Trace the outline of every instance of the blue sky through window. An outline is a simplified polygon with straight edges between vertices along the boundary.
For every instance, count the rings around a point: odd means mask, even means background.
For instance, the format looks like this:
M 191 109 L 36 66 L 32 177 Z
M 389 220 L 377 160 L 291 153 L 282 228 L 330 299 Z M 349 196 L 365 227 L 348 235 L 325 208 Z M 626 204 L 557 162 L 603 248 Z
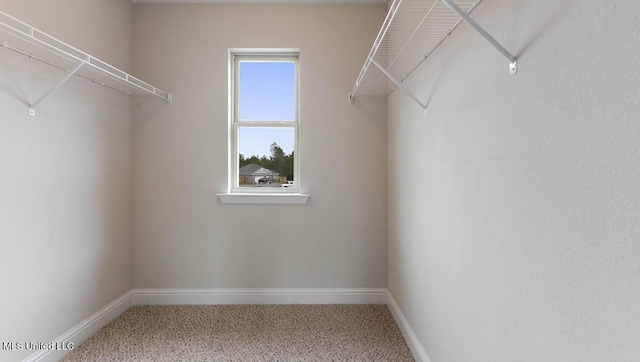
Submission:
M 295 63 L 288 61 L 275 62 L 241 61 L 239 65 L 238 103 L 239 121 L 295 121 Z M 294 139 L 293 128 L 276 129 L 272 128 L 240 128 L 238 152 L 248 158 L 254 155 L 260 156 L 265 155 L 270 156 L 270 146 L 274 141 L 283 149 L 285 153 L 290 154 L 293 150 Z
M 294 128 L 270 128 L 248 127 L 241 127 L 239 130 L 239 153 L 244 155 L 246 159 L 254 155 L 260 157 L 264 155 L 270 157 L 270 146 L 275 141 L 283 150 L 286 154 L 290 154 L 293 150 L 294 136 Z

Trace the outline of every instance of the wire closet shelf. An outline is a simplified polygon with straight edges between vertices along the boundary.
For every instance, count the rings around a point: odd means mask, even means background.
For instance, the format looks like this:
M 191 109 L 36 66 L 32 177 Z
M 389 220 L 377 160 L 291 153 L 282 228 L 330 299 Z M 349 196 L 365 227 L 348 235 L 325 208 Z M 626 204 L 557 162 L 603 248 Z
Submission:
M 443 0 L 395 0 L 392 4 L 349 96 L 349 102 L 353 103 L 356 95 L 387 95 L 398 88 L 410 97 L 426 111 L 426 105 L 402 84 L 450 35 L 462 22 L 466 22 L 504 56 L 509 60 L 509 71 L 513 76 L 517 71 L 517 58 L 508 51 L 468 15 L 484 0 L 463 1 Z
M 0 51 L 11 51 L 64 72 L 61 81 L 51 89 L 35 101 L 29 104 L 29 113 L 35 116 L 35 108 L 50 94 L 61 86 L 74 75 L 102 86 L 129 96 L 138 95 L 148 95 L 162 98 L 166 103 L 171 103 L 171 94 L 137 78 L 46 33 L 37 29 L 30 25 L 9 15 L 4 12 L 0 11 Z

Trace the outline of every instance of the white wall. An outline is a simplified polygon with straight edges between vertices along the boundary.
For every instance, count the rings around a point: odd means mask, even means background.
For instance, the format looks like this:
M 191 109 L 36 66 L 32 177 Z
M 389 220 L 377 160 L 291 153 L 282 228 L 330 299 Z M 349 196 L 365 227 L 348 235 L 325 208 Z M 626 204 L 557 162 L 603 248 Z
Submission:
M 134 206 L 134 287 L 198 287 L 202 288 L 285 287 L 384 287 L 386 282 L 386 106 L 384 102 L 357 106 L 347 105 L 347 96 L 386 12 L 385 6 L 323 5 L 138 5 L 134 7 L 135 70 L 143 77 L 155 79 L 174 93 L 174 103 L 168 106 L 143 104 L 136 107 Z M 300 128 L 302 191 L 312 194 L 308 205 L 222 205 L 215 194 L 228 188 L 228 48 L 300 48 L 301 111 Z M 369 181 L 363 183 L 360 175 L 369 175 Z
M 389 98 L 389 288 L 433 361 L 637 361 L 640 355 L 640 165 L 639 140 L 640 88 L 639 51 L 640 2 L 629 0 L 612 2 L 557 0 L 485 0 L 473 17 L 520 57 L 520 70 L 514 77 L 507 76 L 508 62 L 467 26 L 461 27 L 406 85 L 430 103 L 426 115 L 406 96 L 396 92 Z
M 130 289 L 131 233 L 132 99 L 96 86 L 82 79 L 74 79 L 54 93 L 39 106 L 35 117 L 29 117 L 27 103 L 34 101 L 62 78 L 64 73 L 0 48 L 0 201 L 0 342 L 49 342 Z M 1 0 L 0 9 L 125 70 L 131 67 L 131 6 L 127 0 L 61 0 L 55 1 Z M 35 351 L 1 351 L 1 361 L 21 360 Z

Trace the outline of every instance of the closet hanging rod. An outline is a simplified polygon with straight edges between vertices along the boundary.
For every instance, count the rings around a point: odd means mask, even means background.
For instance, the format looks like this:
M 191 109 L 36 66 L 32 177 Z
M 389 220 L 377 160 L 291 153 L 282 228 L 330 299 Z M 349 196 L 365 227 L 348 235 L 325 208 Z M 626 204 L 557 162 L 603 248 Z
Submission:
M 469 16 L 482 0 L 394 0 L 380 29 L 372 47 L 349 95 L 349 102 L 353 104 L 356 94 L 373 95 L 388 95 L 399 87 L 425 110 L 425 104 L 402 84 L 451 34 L 462 22 L 466 23 L 509 60 L 509 71 L 513 76 L 517 71 L 517 58 L 507 50 L 494 38 Z M 383 82 L 385 77 L 391 82 Z
M 408 39 L 404 43 L 393 59 L 389 63 L 388 68 L 392 67 L 393 65 L 398 59 L 401 54 L 407 47 L 418 32 L 420 28 L 424 23 L 427 18 L 431 13 L 435 7 L 436 3 L 435 1 L 433 4 L 425 14 L 419 23 L 412 32 Z M 384 77 L 384 71 L 383 73 L 373 87 L 375 88 Z M 404 75 L 399 81 L 401 83 L 408 75 Z M 395 89 L 399 85 L 397 85 L 391 90 Z
M 27 57 L 32 60 L 40 62 L 50 66 L 66 72 L 70 71 L 71 69 L 61 66 L 36 56 L 31 53 L 28 53 L 10 46 L 4 41 L 0 45 L 3 49 L 10 50 L 17 53 Z M 123 94 L 124 95 L 131 96 L 131 92 L 124 91 L 108 85 L 102 82 L 97 81 L 95 78 L 90 78 L 81 74 L 74 73 L 74 75 L 101 86 L 105 87 L 109 89 Z
M 388 12 L 375 40 L 373 45 L 357 78 L 351 93 L 349 93 L 349 103 L 353 103 L 353 99 L 359 87 L 365 76 L 373 58 L 377 52 L 384 39 L 386 34 L 389 29 L 389 25 L 393 20 L 403 0 L 394 0 Z
M 171 93 L 162 90 L 127 73 L 60 40 L 18 19 L 0 11 L 0 30 L 9 35 L 12 39 L 33 49 L 34 53 L 11 44 L 5 39 L 0 39 L 3 48 L 11 50 L 68 72 L 62 81 L 53 89 L 40 98 L 30 106 L 30 114 L 35 114 L 35 106 L 45 99 L 49 94 L 67 81 L 73 74 L 108 88 L 130 95 L 151 95 L 161 98 L 167 103 L 171 103 Z M 52 55 L 65 61 L 75 63 L 71 66 L 67 67 L 49 59 Z M 117 87 L 125 87 L 132 91 L 124 90 Z M 37 51 L 41 53 L 45 54 L 33 54 Z M 89 71 L 93 76 L 87 75 Z
M 423 63 L 443 44 L 458 27 L 463 21 L 462 17 L 446 32 L 446 36 L 440 39 L 436 45 L 427 53 L 425 54 L 423 58 L 404 75 L 398 82 L 402 83 Z M 476 8 L 483 0 L 478 0 L 467 12 L 467 14 L 471 14 Z M 398 87 L 394 85 L 387 95 L 391 94 L 391 93 Z

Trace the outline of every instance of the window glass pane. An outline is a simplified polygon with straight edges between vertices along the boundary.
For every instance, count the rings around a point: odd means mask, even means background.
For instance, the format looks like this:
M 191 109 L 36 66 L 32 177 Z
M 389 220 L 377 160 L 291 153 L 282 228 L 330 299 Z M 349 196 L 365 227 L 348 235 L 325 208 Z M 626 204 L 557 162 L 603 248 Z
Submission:
M 291 121 L 295 120 L 295 63 L 291 61 L 273 62 L 239 61 L 238 110 L 240 120 L 272 120 Z
M 238 127 L 238 181 L 239 187 L 248 187 L 257 188 L 264 187 L 291 188 L 295 187 L 294 172 L 294 151 L 295 129 L 291 127 L 264 128 L 250 127 Z

